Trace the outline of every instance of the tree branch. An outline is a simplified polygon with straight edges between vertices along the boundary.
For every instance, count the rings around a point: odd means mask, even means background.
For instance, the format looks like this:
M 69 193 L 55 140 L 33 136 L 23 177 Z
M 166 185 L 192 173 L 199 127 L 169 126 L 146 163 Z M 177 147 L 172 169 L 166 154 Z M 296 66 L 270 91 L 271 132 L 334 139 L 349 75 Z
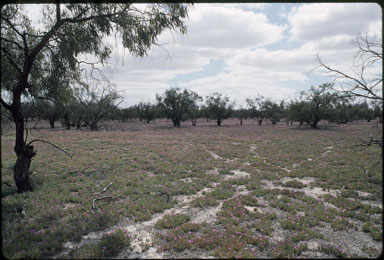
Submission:
M 2 51 L 7 55 L 5 55 L 12 66 L 17 70 L 20 75 L 22 72 L 21 70 L 13 59 L 11 54 L 10 54 L 6 48 L 2 47 L 1 46 Z
M 12 108 L 12 106 L 8 104 L 4 101 L 2 97 L 0 97 L 0 101 L 4 108 L 8 109 L 6 110 L 11 110 Z
M 98 195 L 106 191 L 114 182 L 112 182 L 104 188 L 101 192 L 98 192 L 91 194 L 91 196 Z
M 63 149 L 51 143 L 51 142 L 39 139 L 35 139 L 33 140 L 26 145 L 28 146 L 34 142 L 37 141 L 47 143 L 53 146 L 66 154 L 72 159 L 72 155 L 67 152 Z

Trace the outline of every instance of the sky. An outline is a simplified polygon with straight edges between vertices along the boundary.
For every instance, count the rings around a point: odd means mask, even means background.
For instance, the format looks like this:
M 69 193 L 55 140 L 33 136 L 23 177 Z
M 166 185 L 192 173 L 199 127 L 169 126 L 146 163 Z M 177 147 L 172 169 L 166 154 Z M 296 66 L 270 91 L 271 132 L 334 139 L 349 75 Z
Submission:
M 381 42 L 382 28 L 382 9 L 377 3 L 276 3 L 218 4 L 198 3 L 189 9 L 189 17 L 185 20 L 188 34 L 182 35 L 175 32 L 165 31 L 158 37 L 158 43 L 162 46 L 153 46 L 144 58 L 133 57 L 118 43 L 113 43 L 115 47 L 110 60 L 112 65 L 104 69 L 111 83 L 115 84 L 117 89 L 124 98 L 123 107 L 136 104 L 141 101 L 154 103 L 156 94 L 161 94 L 170 87 L 185 88 L 195 92 L 204 98 L 211 93 L 217 92 L 229 96 L 231 101 L 235 101 L 237 107 L 246 106 L 245 99 L 255 97 L 259 94 L 274 101 L 289 100 L 297 96 L 300 91 L 307 91 L 312 86 L 317 86 L 323 83 L 330 82 L 331 78 L 320 69 L 315 69 L 319 64 L 316 58 L 317 53 L 325 63 L 336 68 L 349 69 L 353 63 L 353 58 L 356 48 L 351 44 L 358 34 L 374 36 Z M 30 17 L 37 17 L 39 12 L 35 6 L 28 8 Z M 375 71 L 381 73 L 381 64 Z M 113 37 L 106 41 L 114 41 Z

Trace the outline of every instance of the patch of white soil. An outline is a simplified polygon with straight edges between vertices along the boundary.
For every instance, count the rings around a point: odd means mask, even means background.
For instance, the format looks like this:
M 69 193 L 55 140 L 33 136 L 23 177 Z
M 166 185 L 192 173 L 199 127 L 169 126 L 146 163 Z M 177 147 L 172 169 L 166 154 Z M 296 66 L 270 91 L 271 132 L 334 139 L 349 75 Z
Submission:
M 211 154 L 211 156 L 215 159 L 222 159 L 224 158 L 211 151 L 207 150 L 207 152 Z
M 262 183 L 269 189 L 275 189 L 297 191 L 301 191 L 305 193 L 306 195 L 311 196 L 317 199 L 321 196 L 328 194 L 335 196 L 337 196 L 340 191 L 338 190 L 333 190 L 331 189 L 327 190 L 323 190 L 323 188 L 318 187 L 308 188 L 310 187 L 305 187 L 301 189 L 286 187 L 276 186 L 269 180 L 261 180 Z
M 284 177 L 280 179 L 281 182 L 285 184 L 286 182 L 296 180 L 294 181 L 298 181 L 305 185 L 309 185 L 308 184 L 316 181 L 317 179 L 313 177 L 306 177 L 300 178 L 296 177 L 294 178 L 288 177 Z
M 241 178 L 245 178 L 250 177 L 250 173 L 238 170 L 231 170 L 231 172 L 235 174 L 231 175 L 226 175 L 224 178 L 224 180 L 236 179 Z

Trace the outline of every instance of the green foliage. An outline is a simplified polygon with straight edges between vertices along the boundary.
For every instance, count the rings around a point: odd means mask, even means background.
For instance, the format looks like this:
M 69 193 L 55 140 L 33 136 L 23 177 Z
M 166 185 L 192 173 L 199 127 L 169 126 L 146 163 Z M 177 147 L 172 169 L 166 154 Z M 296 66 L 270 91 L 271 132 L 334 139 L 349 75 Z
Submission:
M 175 127 L 180 127 L 180 122 L 185 120 L 186 114 L 187 116 L 188 111 L 192 110 L 196 110 L 198 100 L 201 100 L 201 97 L 194 92 L 186 89 L 182 92 L 180 88 L 171 88 L 166 90 L 162 96 L 156 94 L 156 98 L 160 107 L 168 118 L 172 120 Z
M 210 118 L 213 118 L 217 120 L 217 125 L 220 126 L 223 120 L 228 118 L 232 113 L 233 109 L 233 104 L 229 104 L 229 97 L 225 96 L 226 97 L 222 97 L 222 94 L 216 93 L 214 93 L 206 97 L 206 105 L 209 112 Z
M 332 110 L 332 103 L 335 98 L 335 95 L 330 93 L 328 90 L 333 84 L 325 83 L 316 88 L 312 86 L 309 92 L 301 92 L 301 101 L 293 101 L 289 106 L 288 112 L 288 116 L 291 121 L 299 121 L 300 123 L 305 122 L 313 128 L 317 128 L 318 123 L 323 119 L 328 119 Z
M 137 106 L 138 113 L 140 118 L 144 119 L 147 122 L 145 123 L 149 123 L 155 119 L 158 113 L 158 106 L 150 103 L 148 102 L 140 102 Z
M 250 109 L 250 117 L 258 120 L 259 125 L 261 125 L 266 115 L 266 110 L 265 106 L 264 97 L 258 94 L 258 96 L 257 97 L 253 99 L 247 98 L 246 101 Z

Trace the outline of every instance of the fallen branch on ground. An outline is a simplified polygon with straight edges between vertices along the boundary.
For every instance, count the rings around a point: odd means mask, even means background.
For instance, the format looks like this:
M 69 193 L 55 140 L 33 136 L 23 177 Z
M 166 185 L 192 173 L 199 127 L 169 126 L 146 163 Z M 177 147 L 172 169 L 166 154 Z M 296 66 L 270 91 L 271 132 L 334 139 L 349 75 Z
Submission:
M 114 182 L 112 182 L 104 188 L 101 192 L 98 192 L 91 194 L 91 196 L 98 195 L 106 191 Z

